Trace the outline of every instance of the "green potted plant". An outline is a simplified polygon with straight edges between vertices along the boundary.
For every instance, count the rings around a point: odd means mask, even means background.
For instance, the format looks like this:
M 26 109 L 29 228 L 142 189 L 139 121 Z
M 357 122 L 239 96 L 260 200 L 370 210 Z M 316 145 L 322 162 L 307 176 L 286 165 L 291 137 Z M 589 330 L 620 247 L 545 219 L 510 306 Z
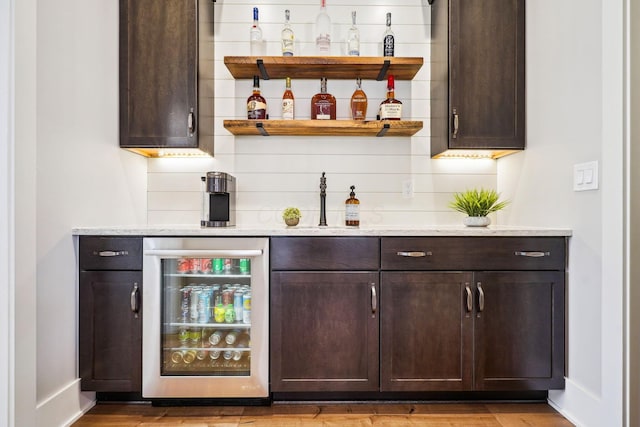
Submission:
M 467 216 L 463 221 L 464 225 L 469 226 L 488 226 L 491 222 L 487 215 L 493 212 L 499 211 L 508 205 L 510 201 L 499 201 L 500 195 L 494 190 L 481 189 L 470 190 L 460 193 L 454 193 L 454 199 L 450 202 L 449 207 L 456 211 L 467 214 Z
M 282 212 L 282 217 L 285 222 L 287 226 L 294 226 L 298 224 L 301 217 L 302 216 L 300 210 L 296 207 L 288 207 Z

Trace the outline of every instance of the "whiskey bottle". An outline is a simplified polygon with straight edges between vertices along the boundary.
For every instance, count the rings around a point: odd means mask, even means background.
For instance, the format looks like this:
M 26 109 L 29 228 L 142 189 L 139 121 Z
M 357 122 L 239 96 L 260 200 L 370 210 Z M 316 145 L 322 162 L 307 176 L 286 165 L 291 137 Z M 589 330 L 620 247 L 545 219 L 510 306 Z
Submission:
M 359 200 L 355 196 L 355 186 L 352 185 L 350 188 L 351 189 L 350 196 L 345 203 L 345 225 L 355 227 L 359 226 L 360 220 L 359 210 L 360 204 Z
M 321 80 L 321 91 L 313 96 L 311 100 L 311 119 L 326 120 L 336 120 L 336 100 L 334 96 L 327 92 L 327 80 L 324 76 Z
M 266 102 L 265 98 L 261 95 L 260 91 L 259 82 L 259 76 L 255 75 L 253 79 L 254 81 L 253 87 L 253 91 L 252 95 L 248 97 L 247 102 L 247 115 L 248 119 L 266 119 Z
M 387 91 L 387 98 L 380 103 L 379 110 L 379 120 L 401 120 L 402 112 L 402 102 L 396 99 L 395 100 L 394 82 L 394 78 L 393 74 L 388 76 Z
M 281 47 L 283 56 L 294 56 L 294 33 L 291 27 L 289 22 L 290 18 L 290 12 L 287 8 L 285 11 L 285 20 L 284 27 L 281 32 Z
M 321 7 L 316 19 L 316 26 L 315 30 L 316 38 L 316 47 L 318 55 L 327 55 L 330 53 L 331 39 L 331 20 L 326 10 L 326 0 L 321 0 Z
M 360 34 L 359 30 L 356 26 L 356 11 L 352 11 L 352 27 L 348 30 L 347 41 L 347 51 L 349 56 L 360 56 Z
M 388 57 L 394 57 L 394 34 L 391 28 L 391 13 L 386 13 L 386 30 L 383 36 L 383 56 Z
M 366 94 L 361 87 L 361 78 L 356 79 L 357 86 L 351 98 L 350 104 L 351 110 L 351 115 L 353 120 L 365 120 L 366 116 L 368 103 Z
M 291 89 L 291 81 L 290 77 L 286 77 L 286 87 L 282 99 L 282 120 L 294 120 L 294 97 L 293 93 Z
M 262 31 L 259 25 L 258 14 L 258 8 L 254 6 L 253 11 L 253 22 L 252 26 L 250 30 L 250 52 L 251 56 L 259 56 L 264 55 L 264 41 L 262 37 Z

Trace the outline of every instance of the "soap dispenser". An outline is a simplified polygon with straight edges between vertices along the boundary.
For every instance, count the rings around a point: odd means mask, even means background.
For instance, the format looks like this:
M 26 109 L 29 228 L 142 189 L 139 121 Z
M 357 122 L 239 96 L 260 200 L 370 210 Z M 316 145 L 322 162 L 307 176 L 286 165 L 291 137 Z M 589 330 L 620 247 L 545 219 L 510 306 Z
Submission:
M 347 226 L 358 227 L 360 222 L 360 215 L 359 210 L 360 204 L 359 200 L 355 196 L 355 186 L 352 185 L 350 188 L 351 189 L 350 196 L 345 202 L 345 225 Z

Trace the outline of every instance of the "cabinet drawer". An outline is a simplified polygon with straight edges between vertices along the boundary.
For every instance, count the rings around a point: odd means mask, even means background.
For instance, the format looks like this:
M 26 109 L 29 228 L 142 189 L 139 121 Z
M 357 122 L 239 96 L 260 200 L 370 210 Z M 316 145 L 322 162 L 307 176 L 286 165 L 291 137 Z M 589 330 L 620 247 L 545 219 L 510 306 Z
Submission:
M 375 237 L 273 237 L 271 241 L 271 269 L 276 270 L 379 270 L 379 239 Z
M 79 264 L 81 270 L 142 270 L 142 237 L 113 237 L 91 236 L 80 236 L 79 243 Z
M 412 238 L 382 238 L 381 249 L 381 269 L 392 270 L 565 270 L 565 238 L 561 237 L 421 237 Z

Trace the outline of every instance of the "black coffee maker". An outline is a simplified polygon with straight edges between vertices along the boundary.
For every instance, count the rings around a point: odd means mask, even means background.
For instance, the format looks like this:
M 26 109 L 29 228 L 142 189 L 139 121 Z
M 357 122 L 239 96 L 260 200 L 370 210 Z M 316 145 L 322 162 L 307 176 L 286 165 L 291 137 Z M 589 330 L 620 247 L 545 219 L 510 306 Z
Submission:
M 201 227 L 224 227 L 235 226 L 236 214 L 235 210 L 236 186 L 235 178 L 229 174 L 222 172 L 207 172 L 206 177 L 201 177 L 203 186 L 202 193 L 202 206 Z

